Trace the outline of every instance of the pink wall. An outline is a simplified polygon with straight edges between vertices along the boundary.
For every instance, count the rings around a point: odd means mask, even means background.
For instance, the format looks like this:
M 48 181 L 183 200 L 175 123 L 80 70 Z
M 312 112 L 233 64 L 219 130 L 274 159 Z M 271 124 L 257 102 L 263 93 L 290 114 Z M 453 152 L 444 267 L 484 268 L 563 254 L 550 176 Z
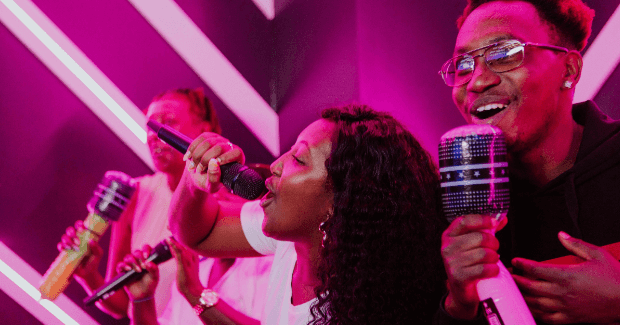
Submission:
M 450 89 L 444 85 L 437 73 L 440 66 L 450 56 L 457 31 L 453 22 L 464 6 L 464 1 L 445 0 L 427 1 L 393 0 L 280 0 L 276 1 L 278 14 L 273 21 L 267 21 L 250 0 L 176 0 L 182 9 L 217 46 L 258 92 L 279 114 L 282 151 L 288 150 L 299 132 L 317 117 L 322 108 L 354 101 L 369 104 L 377 109 L 390 112 L 406 124 L 428 150 L 435 155 L 438 138 L 447 130 L 464 122 L 450 100 Z M 115 169 L 137 177 L 149 172 L 148 168 L 4 26 L 0 24 L 0 114 L 2 118 L 0 154 L 0 239 L 42 274 L 57 255 L 56 243 L 67 226 L 86 215 L 85 205 L 105 171 Z M 123 0 L 89 1 L 34 0 L 37 6 L 139 107 L 146 107 L 155 94 L 169 88 L 202 86 L 211 98 L 222 121 L 225 136 L 244 147 L 249 161 L 270 163 L 274 158 L 130 4 Z M 620 81 L 620 68 L 617 68 L 596 98 L 603 110 L 620 119 L 620 98 L 617 91 Z M 620 0 L 586 1 L 597 10 L 593 35 L 598 33 Z M 0 292 L 0 314 L 30 323 L 29 315 Z M 88 312 L 102 323 L 124 325 L 91 307 Z M 86 295 L 74 282 L 67 291 L 70 298 L 79 303 Z M 102 244 L 107 247 L 108 234 Z

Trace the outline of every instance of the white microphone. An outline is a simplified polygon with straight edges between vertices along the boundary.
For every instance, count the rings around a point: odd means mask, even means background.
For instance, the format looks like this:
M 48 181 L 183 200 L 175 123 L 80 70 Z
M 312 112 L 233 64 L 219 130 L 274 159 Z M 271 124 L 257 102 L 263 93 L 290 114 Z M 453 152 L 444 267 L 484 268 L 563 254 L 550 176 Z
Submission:
M 442 136 L 439 146 L 439 163 L 441 180 L 443 212 L 451 223 L 458 216 L 470 214 L 484 214 L 493 216 L 499 221 L 505 217 L 508 211 L 510 198 L 506 144 L 505 139 L 500 129 L 489 125 L 467 125 L 450 130 Z M 482 279 L 477 282 L 477 289 L 481 307 L 490 325 L 532 325 L 536 324 L 519 290 L 510 273 L 502 263 L 498 260 L 499 274 L 495 277 Z

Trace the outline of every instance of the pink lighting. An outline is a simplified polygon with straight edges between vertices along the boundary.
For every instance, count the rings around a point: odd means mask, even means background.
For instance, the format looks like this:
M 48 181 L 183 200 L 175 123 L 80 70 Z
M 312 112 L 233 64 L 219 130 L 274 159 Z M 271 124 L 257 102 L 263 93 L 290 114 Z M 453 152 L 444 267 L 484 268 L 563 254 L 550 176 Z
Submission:
M 584 55 L 583 71 L 578 85 L 575 90 L 574 102 L 580 102 L 593 99 L 605 83 L 616 67 L 620 62 L 620 44 L 618 36 L 620 29 L 620 5 L 612 15 Z
M 35 317 L 44 324 L 69 324 L 73 325 L 84 324 L 99 324 L 87 314 L 62 293 L 54 302 L 45 299 L 41 299 L 41 294 L 36 288 L 34 284 L 38 284 L 42 279 L 41 275 L 37 272 L 5 245 L 0 241 L 0 288 L 8 295 L 22 306 Z
M 265 16 L 268 20 L 273 20 L 275 16 L 275 5 L 274 0 L 252 0 L 254 3 L 258 8 Z
M 146 124 L 145 117 L 141 112 L 68 38 L 55 24 L 30 1 L 26 0 L 0 0 L 0 21 L 25 45 L 79 98 L 103 121 L 149 166 L 153 168 L 152 160 L 146 146 L 146 132 L 142 126 Z
M 129 0 L 133 5 L 195 72 L 229 108 L 253 133 L 257 137 L 273 156 L 279 156 L 280 152 L 279 135 L 279 118 L 277 114 L 211 41 L 202 32 L 173 0 Z

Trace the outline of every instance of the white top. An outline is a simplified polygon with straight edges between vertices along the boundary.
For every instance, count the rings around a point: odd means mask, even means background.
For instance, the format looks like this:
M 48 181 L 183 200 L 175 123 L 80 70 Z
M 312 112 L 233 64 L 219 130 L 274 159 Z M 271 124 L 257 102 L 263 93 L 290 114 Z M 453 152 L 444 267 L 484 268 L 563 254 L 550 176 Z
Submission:
M 270 270 L 273 256 L 256 258 L 237 258 L 234 263 L 212 288 L 219 294 L 221 299 L 234 309 L 254 319 L 261 319 L 264 308 Z M 200 318 L 195 315 L 192 307 L 174 285 L 168 305 L 158 320 L 161 325 L 202 325 Z M 199 269 L 199 275 L 202 285 L 206 287 L 214 261 L 211 257 L 200 261 Z
M 132 223 L 131 252 L 141 249 L 146 244 L 154 247 L 163 240 L 172 235 L 168 226 L 168 210 L 173 193 L 168 185 L 166 175 L 160 172 L 154 174 L 141 177 L 138 181 L 136 208 Z M 173 287 L 173 282 L 176 277 L 176 264 L 172 260 L 159 264 L 159 276 L 160 280 L 155 292 L 155 298 L 157 314 L 161 315 L 169 301 L 171 292 L 176 291 L 176 287 Z
M 310 311 L 310 307 L 317 299 L 312 300 L 297 306 L 292 306 L 292 276 L 297 260 L 296 252 L 294 248 L 294 243 L 290 242 L 279 241 L 264 235 L 262 231 L 262 224 L 264 217 L 264 213 L 257 200 L 251 202 L 245 203 L 241 211 L 241 224 L 246 238 L 252 247 L 258 252 L 264 255 L 274 255 L 273 265 L 269 278 L 269 285 L 267 293 L 264 313 L 261 319 L 261 324 L 270 325 L 307 325 L 312 319 Z

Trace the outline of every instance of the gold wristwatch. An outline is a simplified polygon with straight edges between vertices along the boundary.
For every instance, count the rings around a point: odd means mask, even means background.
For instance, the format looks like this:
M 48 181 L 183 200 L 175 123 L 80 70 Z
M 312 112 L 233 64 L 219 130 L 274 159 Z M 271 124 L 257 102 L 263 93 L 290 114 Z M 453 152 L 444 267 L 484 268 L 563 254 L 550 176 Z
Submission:
M 201 295 L 199 299 L 199 303 L 194 306 L 193 309 L 195 313 L 199 316 L 205 310 L 216 305 L 219 300 L 219 296 L 218 293 L 210 289 L 204 289 L 201 294 Z

